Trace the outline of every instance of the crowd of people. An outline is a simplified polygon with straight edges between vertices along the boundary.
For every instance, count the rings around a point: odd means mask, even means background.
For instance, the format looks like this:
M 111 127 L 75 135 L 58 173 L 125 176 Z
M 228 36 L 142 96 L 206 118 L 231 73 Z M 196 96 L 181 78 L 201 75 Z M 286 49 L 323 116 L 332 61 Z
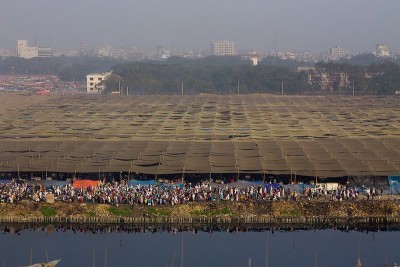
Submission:
M 128 204 L 132 206 L 139 205 L 147 205 L 151 206 L 160 205 L 175 205 L 193 202 L 232 201 L 238 202 L 253 201 L 271 201 L 287 200 L 296 201 L 301 197 L 309 200 L 313 198 L 322 198 L 326 200 L 336 201 L 347 200 L 358 200 L 359 192 L 355 189 L 344 186 L 340 186 L 335 190 L 329 191 L 325 188 L 307 188 L 302 192 L 287 190 L 281 185 L 277 184 L 255 185 L 244 187 L 233 186 L 228 184 L 216 184 L 209 181 L 202 181 L 195 184 L 187 183 L 182 186 L 171 184 L 157 184 L 151 185 L 131 184 L 125 181 L 119 182 L 98 182 L 97 186 L 79 187 L 74 187 L 72 182 L 61 185 L 43 186 L 39 184 L 35 184 L 19 183 L 15 181 L 11 181 L 6 183 L 0 183 L 0 202 L 5 203 L 16 203 L 24 200 L 28 200 L 36 202 L 45 202 L 50 193 L 56 201 L 107 204 L 117 205 L 122 204 Z M 367 194 L 368 198 L 371 194 Z
M 334 190 L 329 190 L 325 187 L 315 188 L 307 187 L 304 193 L 306 197 L 310 200 L 311 198 L 324 199 L 328 199 L 328 198 L 332 201 L 339 200 L 337 201 L 347 200 L 351 200 L 355 201 L 359 200 L 361 193 L 359 189 L 341 185 L 340 185 Z M 371 188 L 364 191 L 363 192 L 367 200 L 376 198 L 381 201 L 381 196 L 385 193 L 382 187 L 379 191 L 374 187 Z

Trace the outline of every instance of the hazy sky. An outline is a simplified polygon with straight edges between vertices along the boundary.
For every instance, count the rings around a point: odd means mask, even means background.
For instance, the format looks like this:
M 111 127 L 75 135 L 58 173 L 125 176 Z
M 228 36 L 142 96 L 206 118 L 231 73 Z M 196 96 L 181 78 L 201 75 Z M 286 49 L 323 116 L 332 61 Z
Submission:
M 101 46 L 107 43 L 117 46 L 136 46 L 142 48 L 149 48 L 158 45 L 171 47 L 172 42 L 177 49 L 208 49 L 212 40 L 221 40 L 226 39 L 235 41 L 237 49 L 253 49 L 263 52 L 274 49 L 274 32 L 276 32 L 277 51 L 283 50 L 322 52 L 336 45 L 355 51 L 374 51 L 376 43 L 386 43 L 392 51 L 400 51 L 400 0 L 225 0 L 0 0 L 0 47 L 14 49 L 16 39 L 27 39 L 32 44 L 36 36 L 38 45 L 56 48 L 78 48 L 82 44 L 86 47 Z

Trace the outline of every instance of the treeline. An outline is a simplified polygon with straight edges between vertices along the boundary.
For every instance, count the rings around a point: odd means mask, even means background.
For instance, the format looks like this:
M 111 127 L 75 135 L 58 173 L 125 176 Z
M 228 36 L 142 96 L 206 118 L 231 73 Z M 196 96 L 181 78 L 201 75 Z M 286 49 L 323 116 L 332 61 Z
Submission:
M 285 91 L 289 93 L 302 93 L 307 81 L 304 75 L 288 68 L 284 66 L 260 64 L 259 66 L 252 66 L 250 61 L 245 61 L 235 57 L 209 57 L 201 60 L 184 60 L 177 58 L 173 58 L 163 63 L 146 63 L 140 62 L 134 63 L 120 64 L 113 67 L 113 73 L 115 76 L 107 83 L 107 89 L 112 90 L 121 85 L 123 89 L 129 88 L 129 93 L 134 94 L 180 94 L 182 89 L 182 82 L 185 94 L 214 93 L 212 94 L 228 94 L 237 93 L 238 89 L 242 93 L 258 93 L 269 92 L 274 93 L 281 92 L 282 82 L 284 82 Z
M 342 63 L 346 64 L 355 65 L 367 66 L 373 64 L 382 64 L 386 62 L 391 62 L 395 63 L 400 64 L 400 57 L 396 58 L 398 59 L 390 58 L 378 57 L 373 54 L 369 53 L 363 53 L 365 54 L 360 54 L 353 56 L 349 59 L 345 58 L 338 60 L 337 63 Z
M 367 66 L 349 64 L 347 63 L 319 63 L 315 64 L 316 72 L 316 76 L 319 73 L 323 73 L 330 77 L 331 87 L 331 92 L 343 94 L 351 94 L 354 87 L 355 94 L 360 95 L 368 94 L 379 95 L 386 95 L 393 94 L 397 91 L 400 91 L 400 65 L 394 62 L 387 62 L 376 64 L 374 63 Z M 309 86 L 312 91 L 317 92 L 321 89 L 319 83 L 314 83 Z M 344 80 L 343 74 L 347 76 Z M 340 74 L 341 80 L 337 78 Z
M 344 59 L 337 62 L 311 64 L 292 60 L 284 60 L 274 57 L 268 57 L 261 61 L 257 66 L 253 66 L 249 60 L 244 60 L 239 57 L 220 57 L 212 56 L 199 59 L 189 59 L 178 57 L 172 57 L 165 61 L 123 62 L 113 58 L 77 57 L 34 58 L 29 60 L 15 57 L 11 57 L 0 59 L 0 74 L 55 75 L 59 76 L 62 81 L 84 81 L 87 74 L 103 72 L 112 70 L 113 74 L 106 84 L 107 89 L 105 93 L 120 90 L 125 94 L 128 89 L 130 94 L 181 94 L 183 84 L 184 94 L 194 94 L 207 93 L 220 94 L 245 93 L 281 93 L 283 88 L 285 94 L 351 94 L 354 88 L 356 94 L 392 94 L 400 89 L 400 60 L 387 60 L 378 58 L 371 54 L 356 55 L 351 59 Z M 300 66 L 314 67 L 316 70 L 298 71 Z
M 124 95 L 128 89 L 130 94 L 180 94 L 183 86 L 185 94 L 211 93 L 216 94 L 248 93 L 280 93 L 284 90 L 284 94 L 352 94 L 354 88 L 355 94 L 392 94 L 400 89 L 400 65 L 394 62 L 373 63 L 367 66 L 347 63 L 318 63 L 314 65 L 315 70 L 298 71 L 297 67 L 305 65 L 301 62 L 281 60 L 269 57 L 260 62 L 259 66 L 253 66 L 249 61 L 245 61 L 235 57 L 210 57 L 200 60 L 190 60 L 178 58 L 172 58 L 165 62 L 140 62 L 119 64 L 113 67 L 113 76 L 106 85 L 108 89 L 105 93 L 121 89 Z
M 63 57 L 41 58 L 23 59 L 25 58 L 14 57 L 0 58 L 0 74 L 5 75 L 15 74 L 16 75 L 54 75 L 59 76 L 62 81 L 86 81 L 86 75 L 90 73 L 95 73 L 109 71 L 111 67 L 122 62 L 112 58 L 100 58 L 84 56 L 81 57 Z

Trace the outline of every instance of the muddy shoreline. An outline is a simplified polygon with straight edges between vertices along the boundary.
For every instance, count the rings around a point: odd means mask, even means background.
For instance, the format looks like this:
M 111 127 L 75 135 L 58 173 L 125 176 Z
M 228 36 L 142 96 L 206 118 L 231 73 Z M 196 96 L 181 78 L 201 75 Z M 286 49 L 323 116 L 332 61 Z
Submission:
M 163 228 L 166 224 L 172 227 L 200 229 L 204 227 L 212 229 L 213 227 L 222 226 L 227 229 L 240 227 L 259 229 L 343 229 L 374 230 L 400 229 L 400 201 L 396 200 L 376 201 L 358 201 L 358 202 L 348 201 L 339 202 L 323 201 L 299 201 L 295 202 L 289 201 L 269 202 L 213 202 L 191 203 L 173 206 L 136 206 L 122 205 L 116 206 L 104 204 L 70 203 L 55 202 L 54 204 L 23 202 L 15 204 L 0 203 L 0 225 L 7 225 L 73 225 L 77 226 L 88 225 L 122 225 L 128 229 L 140 229 L 148 227 Z

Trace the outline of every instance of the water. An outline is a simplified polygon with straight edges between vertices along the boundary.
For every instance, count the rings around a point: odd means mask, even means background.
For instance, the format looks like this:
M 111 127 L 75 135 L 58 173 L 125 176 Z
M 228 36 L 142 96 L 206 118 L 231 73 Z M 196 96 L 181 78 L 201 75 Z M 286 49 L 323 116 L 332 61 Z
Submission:
M 108 266 L 181 266 L 182 244 L 183 242 L 183 266 L 248 266 L 249 257 L 253 266 L 266 266 L 266 257 L 270 266 L 316 266 L 328 266 L 355 267 L 358 255 L 367 267 L 382 266 L 387 262 L 392 266 L 394 262 L 400 262 L 400 232 L 343 232 L 335 230 L 300 231 L 284 232 L 279 231 L 249 232 L 181 232 L 173 233 L 159 231 L 155 233 L 150 232 L 142 233 L 113 232 L 103 233 L 82 232 L 69 230 L 60 230 L 47 233 L 41 230 L 24 230 L 19 234 L 3 233 L 0 237 L 0 266 L 16 266 L 29 264 L 31 250 L 33 262 L 42 262 L 46 260 L 46 250 L 51 260 L 61 258 L 61 263 L 57 266 L 93 266 L 93 257 L 95 261 L 95 266 L 104 266 L 106 256 Z

